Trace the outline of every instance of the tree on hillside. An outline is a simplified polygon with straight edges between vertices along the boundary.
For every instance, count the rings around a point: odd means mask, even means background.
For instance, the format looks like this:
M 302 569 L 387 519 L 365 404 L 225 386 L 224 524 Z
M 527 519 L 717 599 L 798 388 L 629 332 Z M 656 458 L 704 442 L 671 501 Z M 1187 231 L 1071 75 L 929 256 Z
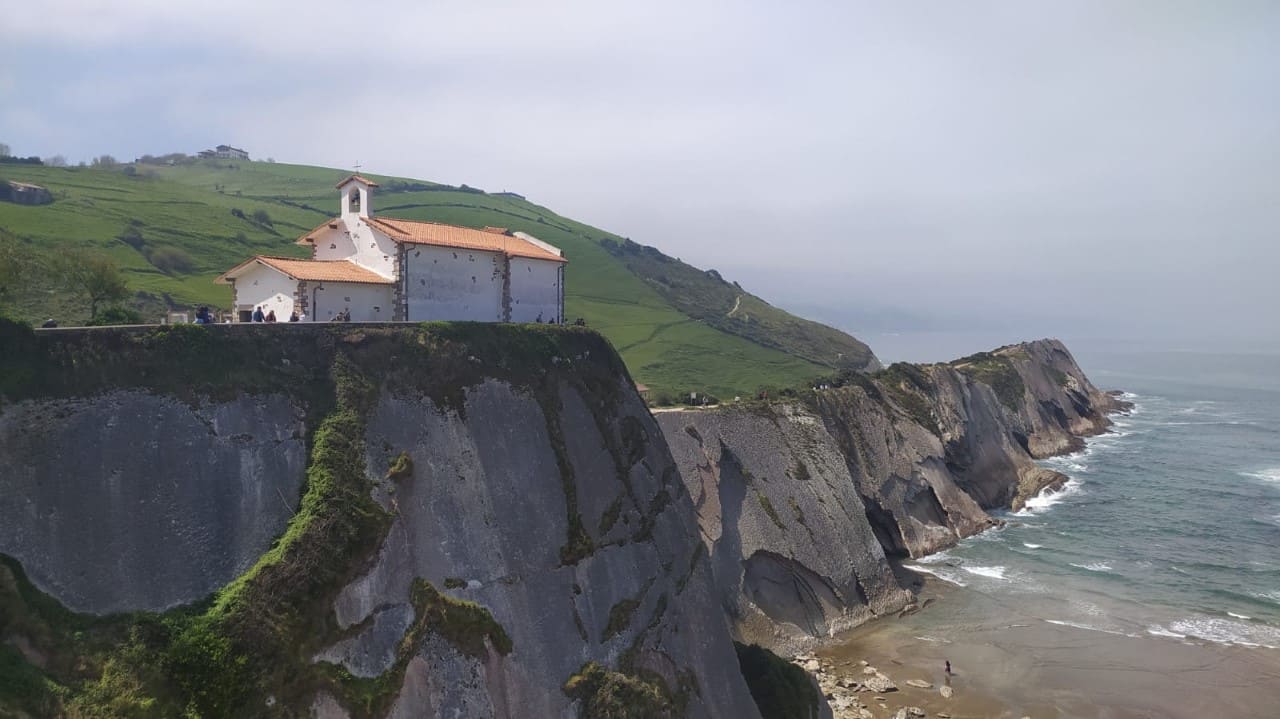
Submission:
M 252 216 L 255 222 L 261 225 L 268 226 L 272 226 L 272 221 L 268 213 L 264 209 L 259 209 L 254 211 Z
M 68 163 L 66 157 L 60 154 L 44 159 L 45 164 L 52 167 L 67 167 Z
M 11 151 L 10 146 L 4 143 L 0 143 L 0 157 L 9 156 Z
M 129 295 L 127 283 L 115 262 L 105 256 L 82 252 L 68 254 L 61 264 L 60 273 L 65 287 L 83 298 L 88 303 L 91 317 L 96 317 L 101 306 L 123 301 Z
M 118 164 L 117 160 L 111 155 L 104 154 L 98 157 L 93 158 L 91 165 L 97 167 L 101 167 L 107 169 L 112 169 Z

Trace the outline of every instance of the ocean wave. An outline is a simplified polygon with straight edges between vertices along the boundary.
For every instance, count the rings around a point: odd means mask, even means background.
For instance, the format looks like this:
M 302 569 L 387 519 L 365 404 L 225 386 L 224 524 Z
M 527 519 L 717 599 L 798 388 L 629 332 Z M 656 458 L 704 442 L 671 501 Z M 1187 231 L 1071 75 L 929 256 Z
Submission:
M 1267 625 L 1252 623 L 1248 624 L 1218 617 L 1195 617 L 1173 621 L 1168 625 L 1167 631 L 1185 635 L 1189 637 L 1220 644 L 1229 644 L 1276 649 L 1280 648 L 1280 629 Z
M 949 644 L 952 642 L 948 639 L 926 635 L 912 637 L 917 640 L 934 643 Z
M 1280 605 L 1280 591 L 1271 591 L 1269 592 L 1252 592 L 1251 595 L 1257 598 L 1274 602 Z
M 949 553 L 949 550 L 944 550 L 933 554 L 920 557 L 913 561 L 917 564 L 935 564 L 947 561 L 952 559 Z
M 912 564 L 902 564 L 903 567 L 914 572 L 931 575 L 945 582 L 961 587 L 967 587 L 966 583 L 958 579 L 953 573 L 946 570 Z
M 1013 514 L 1015 516 L 1033 516 L 1047 510 L 1067 498 L 1081 491 L 1082 483 L 1072 476 L 1061 488 L 1055 491 L 1047 488 L 1027 501 L 1023 508 Z
M 1079 568 L 1094 572 L 1111 572 L 1113 568 L 1109 565 L 1101 562 L 1094 562 L 1085 564 L 1070 563 L 1070 565 Z
M 1002 566 L 962 566 L 961 568 L 966 572 L 980 576 L 1000 580 L 1005 580 L 1006 567 Z
M 1132 637 L 1136 636 L 1122 631 L 1110 629 L 1084 623 L 1065 620 L 1045 619 L 1045 622 L 1061 626 L 1066 626 L 1078 629 L 1100 632 L 1115 635 Z
M 1030 549 L 1040 549 L 1044 545 L 1023 542 L 1023 546 Z
M 1269 517 L 1256 517 L 1252 518 L 1254 522 L 1265 525 L 1272 526 L 1280 526 L 1280 514 Z
M 1186 635 L 1170 631 L 1158 625 L 1151 625 L 1146 628 L 1146 632 L 1151 635 L 1179 639 L 1185 639 Z
M 1247 615 L 1239 614 L 1229 611 L 1225 612 L 1230 616 L 1234 617 L 1239 619 L 1248 620 L 1252 619 L 1252 617 Z
M 1241 476 L 1272 482 L 1280 483 L 1280 467 L 1275 468 L 1269 468 L 1253 471 L 1243 471 L 1237 473 Z

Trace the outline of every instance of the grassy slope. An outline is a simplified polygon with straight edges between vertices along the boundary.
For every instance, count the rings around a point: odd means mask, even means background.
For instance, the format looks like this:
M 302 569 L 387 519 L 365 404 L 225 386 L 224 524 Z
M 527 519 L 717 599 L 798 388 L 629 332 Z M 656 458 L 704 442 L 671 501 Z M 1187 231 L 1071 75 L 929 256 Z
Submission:
M 109 254 L 125 269 L 131 288 L 183 304 L 230 305 L 229 289 L 211 283 L 213 277 L 251 254 L 305 255 L 292 241 L 337 211 L 337 194 L 332 185 L 346 174 L 340 170 L 281 164 L 209 161 L 186 166 L 166 167 L 139 166 L 139 176 L 130 178 L 118 170 L 0 165 L 0 178 L 33 182 L 50 188 L 58 199 L 50 206 L 29 207 L 0 202 L 0 227 L 21 239 L 34 254 L 55 253 L 72 246 L 86 246 Z M 472 226 L 497 225 L 528 232 L 564 249 L 568 257 L 566 311 L 568 318 L 583 317 L 617 347 L 635 378 L 659 391 L 682 392 L 693 390 L 724 396 L 749 393 L 764 385 L 798 385 L 828 371 L 820 357 L 836 355 L 815 350 L 834 338 L 807 332 L 801 322 L 747 294 L 743 300 L 758 315 L 768 313 L 775 328 L 790 324 L 804 340 L 791 345 L 784 330 L 774 333 L 783 349 L 767 347 L 731 326 L 712 326 L 645 273 L 645 267 L 630 267 L 607 250 L 601 240 L 622 241 L 620 237 L 560 216 L 543 207 L 512 196 L 482 194 L 414 180 L 399 180 L 440 190 L 394 191 L 397 178 L 369 175 L 385 185 L 374 195 L 374 212 L 388 216 Z M 191 274 L 171 275 L 154 268 L 143 254 L 115 238 L 135 219 L 149 247 L 174 246 L 190 254 L 195 266 Z M 46 289 L 22 297 L 17 313 L 32 321 L 56 312 L 62 318 L 83 319 L 83 311 Z M 234 208 L 251 218 L 256 209 L 268 212 L 274 224 L 269 228 L 232 214 Z

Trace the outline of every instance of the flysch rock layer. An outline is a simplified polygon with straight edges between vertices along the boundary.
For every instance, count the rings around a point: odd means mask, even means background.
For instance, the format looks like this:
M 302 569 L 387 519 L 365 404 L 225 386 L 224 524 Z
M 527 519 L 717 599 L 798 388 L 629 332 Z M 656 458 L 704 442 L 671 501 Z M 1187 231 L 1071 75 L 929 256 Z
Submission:
M 73 610 L 95 614 L 143 610 L 157 611 L 201 599 L 244 572 L 270 547 L 296 509 L 307 462 L 302 411 L 282 395 L 253 396 L 192 406 L 176 399 L 143 391 L 119 390 L 92 398 L 27 400 L 0 409 L 0 486 L 0 552 L 19 560 L 34 584 Z
M 793 405 L 776 405 L 769 408 L 663 412 L 656 414 L 694 503 L 722 604 L 729 610 L 742 640 L 791 651 L 807 638 L 828 636 L 879 615 L 899 610 L 910 596 L 899 587 L 871 528 L 844 456 L 817 416 Z
M 1036 494 L 1061 488 L 1067 477 L 1037 465 L 1033 460 L 1080 449 L 1085 437 L 1103 432 L 1111 425 L 1107 413 L 1125 408 L 1123 403 L 1093 387 L 1059 340 L 1041 340 L 1007 347 L 991 353 L 1003 361 L 1014 391 L 996 389 L 972 375 L 965 363 L 920 366 L 923 379 L 918 384 L 887 377 L 816 393 L 816 409 L 845 455 L 876 534 L 889 554 L 916 557 L 939 551 L 994 524 L 987 510 L 1018 508 Z
M 469 656 L 437 638 L 422 643 L 409 663 L 390 716 L 575 717 L 576 705 L 559 688 L 588 661 L 612 667 L 630 649 L 638 664 L 677 688 L 682 674 L 697 679 L 687 707 L 689 716 L 724 717 L 759 716 L 740 673 L 724 615 L 714 592 L 690 503 L 657 426 L 635 393 L 625 392 L 618 415 L 600 417 L 600 401 L 563 384 L 552 407 L 504 383 L 490 380 L 468 390 L 462 412 L 441 409 L 425 398 L 384 395 L 374 410 L 368 428 L 369 476 L 383 478 L 393 457 L 407 451 L 414 467 L 410 478 L 382 481 L 375 495 L 396 517 L 370 571 L 343 589 L 334 606 L 339 625 L 352 627 L 373 618 L 363 631 L 322 653 L 318 659 L 342 664 L 355 675 L 372 676 L 391 667 L 387 645 L 398 641 L 406 623 L 381 617 L 409 612 L 411 582 L 421 577 L 451 595 L 480 604 L 508 631 L 514 650 L 504 657 L 491 648 L 485 659 Z M 564 565 L 560 554 L 568 529 L 565 488 L 554 447 L 560 441 L 584 525 L 597 548 L 575 565 Z M 317 696 L 315 707 L 326 716 L 342 716 L 331 697 Z M 637 602 L 620 623 L 613 608 Z M 607 448 L 624 448 L 623 469 Z
M 1107 430 L 1107 413 L 1125 408 L 1123 403 L 1093 387 L 1059 340 L 1042 340 L 1006 347 L 974 360 L 890 370 L 834 388 L 819 388 L 804 407 L 798 401 L 739 407 L 659 412 L 657 416 L 695 504 L 703 538 L 710 551 L 717 587 L 741 638 L 791 652 L 807 637 L 819 638 L 902 606 L 906 596 L 893 580 L 884 555 L 922 557 L 999 523 L 988 511 L 1020 508 L 1031 496 L 1062 487 L 1067 477 L 1036 464 L 1036 459 L 1080 449 L 1084 438 Z

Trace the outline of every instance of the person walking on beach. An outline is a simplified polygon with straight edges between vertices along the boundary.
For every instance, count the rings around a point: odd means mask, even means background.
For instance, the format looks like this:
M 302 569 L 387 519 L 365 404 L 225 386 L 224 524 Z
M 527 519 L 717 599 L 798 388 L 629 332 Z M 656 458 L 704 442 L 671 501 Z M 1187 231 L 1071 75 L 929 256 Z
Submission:
M 945 673 L 948 677 L 952 675 L 952 669 L 949 660 L 945 660 Z

